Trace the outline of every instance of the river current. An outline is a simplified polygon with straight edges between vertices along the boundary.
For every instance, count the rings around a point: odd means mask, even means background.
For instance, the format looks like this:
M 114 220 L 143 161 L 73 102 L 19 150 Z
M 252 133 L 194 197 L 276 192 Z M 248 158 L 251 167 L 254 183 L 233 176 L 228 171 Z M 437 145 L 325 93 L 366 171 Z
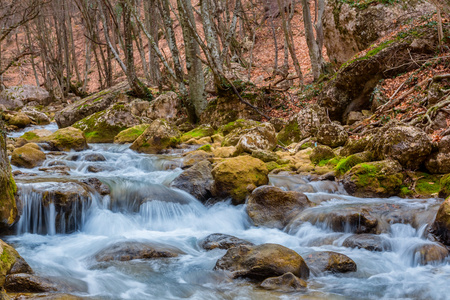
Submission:
M 16 234 L 5 237 L 6 241 L 12 244 L 30 265 L 37 275 L 58 277 L 77 287 L 74 294 L 89 299 L 345 299 L 450 299 L 447 285 L 450 280 L 450 266 L 447 260 L 423 265 L 417 246 L 434 243 L 427 239 L 426 226 L 432 221 L 442 199 L 365 199 L 348 196 L 340 185 L 333 182 L 311 182 L 306 178 L 284 174 L 270 176 L 270 184 L 289 190 L 305 188 L 307 197 L 318 205 L 302 212 L 300 216 L 283 230 L 254 227 L 245 210 L 245 205 L 233 206 L 229 200 L 206 206 L 185 192 L 170 188 L 170 184 L 182 171 L 182 152 L 175 152 L 169 155 L 148 155 L 135 153 L 127 145 L 91 144 L 89 150 L 59 154 L 47 152 L 47 159 L 42 167 L 29 170 L 13 167 L 13 171 L 35 174 L 16 177 L 22 207 L 22 215 L 15 228 Z M 357 263 L 357 272 L 342 274 L 311 274 L 306 292 L 288 294 L 264 290 L 244 279 L 230 280 L 224 272 L 212 271 L 216 262 L 227 250 L 216 249 L 208 252 L 199 246 L 199 241 L 212 233 L 229 234 L 257 244 L 270 243 L 281 244 L 304 256 L 315 251 L 335 251 L 348 256 Z M 340 231 L 333 227 L 327 217 L 330 213 L 365 207 L 380 219 L 380 236 L 389 247 L 381 251 L 342 247 L 343 241 L 354 233 L 356 227 L 346 224 Z M 92 192 L 77 209 L 69 223 L 56 219 L 55 205 L 42 206 L 44 193 L 38 191 L 55 190 L 64 182 L 80 180 L 95 177 L 110 186 L 112 194 L 105 196 Z M 112 244 L 124 241 L 154 242 L 173 246 L 186 253 L 175 258 L 101 263 L 92 258 L 96 253 Z M 68 168 L 68 174 L 64 175 L 39 171 L 43 167 L 50 167 L 63 162 Z M 94 162 L 84 159 L 90 154 L 102 154 L 107 160 Z M 99 172 L 94 174 L 87 170 L 94 166 Z M 56 130 L 55 125 L 48 125 L 47 129 Z M 393 217 L 394 213 L 401 217 Z

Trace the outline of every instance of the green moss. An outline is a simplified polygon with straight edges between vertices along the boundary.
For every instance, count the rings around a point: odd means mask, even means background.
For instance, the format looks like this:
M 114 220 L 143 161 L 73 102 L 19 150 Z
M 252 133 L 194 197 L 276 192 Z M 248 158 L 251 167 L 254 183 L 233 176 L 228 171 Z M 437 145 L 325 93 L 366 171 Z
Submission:
M 20 137 L 25 139 L 27 139 L 25 140 L 32 141 L 39 140 L 39 136 L 36 133 L 32 132 L 27 132 L 25 133 Z
M 399 196 L 403 198 L 408 197 L 412 197 L 414 194 L 415 193 L 406 186 L 401 186 Z
M 209 126 L 200 126 L 188 132 L 184 133 L 181 137 L 180 141 L 182 142 L 186 142 L 191 139 L 193 138 L 197 139 L 213 135 L 215 132 L 213 128 Z
M 352 7 L 354 7 L 360 10 L 362 10 L 366 9 L 370 6 L 374 4 L 381 3 L 379 4 L 391 5 L 395 3 L 397 3 L 401 0 L 338 0 L 342 3 L 346 3 L 350 5 Z
M 228 123 L 227 124 L 220 127 L 218 131 L 219 132 L 223 134 L 225 136 L 232 132 L 234 129 L 239 128 L 249 128 L 254 126 L 258 124 L 260 124 L 260 122 L 255 121 L 251 121 L 243 119 L 239 119 Z
M 347 172 L 352 168 L 357 165 L 361 163 L 363 163 L 363 161 L 360 157 L 355 155 L 352 155 L 350 156 L 339 161 L 339 162 L 336 166 L 335 170 L 336 170 L 337 175 L 341 175 L 346 173 Z
M 73 127 L 80 129 L 84 132 L 88 143 L 109 143 L 114 141 L 114 137 L 120 132 L 128 128 L 127 127 L 119 123 L 115 125 L 111 125 L 105 121 L 107 111 L 102 111 L 93 114 L 75 123 Z M 117 108 L 124 107 L 119 105 Z
M 210 144 L 207 144 L 202 146 L 197 150 L 202 150 L 206 152 L 212 152 L 212 149 Z
M 292 121 L 282 130 L 280 132 L 277 136 L 278 141 L 283 145 L 288 145 L 295 142 L 299 142 L 301 134 L 299 129 L 298 124 L 296 121 Z
M 415 188 L 416 192 L 421 195 L 426 196 L 436 194 L 440 191 L 440 180 L 439 176 L 435 175 L 431 175 L 426 173 L 418 173 L 418 174 L 421 178 L 417 180 Z
M 449 196 L 450 196 L 450 174 L 446 174 L 448 175 L 445 175 L 441 178 L 440 183 L 439 197 L 446 198 Z

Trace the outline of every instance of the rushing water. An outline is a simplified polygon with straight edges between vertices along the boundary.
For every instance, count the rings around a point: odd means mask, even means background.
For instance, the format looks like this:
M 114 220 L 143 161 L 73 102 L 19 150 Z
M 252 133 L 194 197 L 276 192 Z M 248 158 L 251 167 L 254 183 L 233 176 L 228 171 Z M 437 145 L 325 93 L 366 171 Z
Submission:
M 436 199 L 421 200 L 387 199 L 364 199 L 347 196 L 339 185 L 329 182 L 310 182 L 304 178 L 283 175 L 271 177 L 271 183 L 287 190 L 303 190 L 317 206 L 306 210 L 284 230 L 253 227 L 246 213 L 244 205 L 232 206 L 229 201 L 205 206 L 187 193 L 169 188 L 171 181 L 182 172 L 180 154 L 162 156 L 138 154 L 123 145 L 98 144 L 83 152 L 57 153 L 48 154 L 43 168 L 64 162 L 69 175 L 45 172 L 36 168 L 31 170 L 19 169 L 23 172 L 36 174 L 16 177 L 23 208 L 22 216 L 16 227 L 17 235 L 7 237 L 38 275 L 60 277 L 78 287 L 77 295 L 91 299 L 449 299 L 447 284 L 450 279 L 450 267 L 446 261 L 421 266 L 421 258 L 416 249 L 421 245 L 433 243 L 426 239 L 425 225 L 432 220 L 440 201 Z M 229 280 L 224 273 L 213 271 L 214 263 L 227 252 L 223 250 L 204 251 L 197 243 L 212 232 L 230 234 L 257 244 L 274 243 L 283 245 L 303 255 L 316 251 L 335 251 L 347 255 L 357 263 L 358 272 L 343 274 L 311 274 L 306 292 L 290 294 L 265 291 L 244 280 Z M 338 233 L 327 218 L 332 213 L 362 208 L 375 212 L 379 223 L 378 232 L 390 249 L 378 252 L 342 247 L 343 241 L 355 231 L 355 226 L 348 224 Z M 177 248 L 186 253 L 176 258 L 105 263 L 98 263 L 92 258 L 95 254 L 109 245 L 122 241 L 138 241 L 163 243 Z M 53 204 L 43 206 L 43 192 L 67 188 L 75 181 L 95 177 L 111 186 L 111 195 L 101 196 L 95 192 L 79 195 L 71 212 L 64 212 Z M 91 154 L 102 154 L 107 160 L 93 163 L 85 158 Z M 98 173 L 89 173 L 89 167 L 97 167 Z

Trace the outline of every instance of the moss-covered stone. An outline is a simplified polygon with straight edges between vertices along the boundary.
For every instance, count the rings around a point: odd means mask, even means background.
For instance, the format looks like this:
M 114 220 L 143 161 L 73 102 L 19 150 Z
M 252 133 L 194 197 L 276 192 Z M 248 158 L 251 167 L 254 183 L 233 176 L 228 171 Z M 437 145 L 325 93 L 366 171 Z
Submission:
M 113 142 L 116 135 L 120 132 L 128 128 L 141 124 L 141 120 L 130 112 L 130 109 L 121 103 L 117 103 L 106 110 L 95 113 L 75 123 L 73 127 L 80 129 L 84 132 L 89 143 L 109 143 Z
M 447 246 L 450 245 L 450 197 L 448 197 L 441 205 L 437 213 L 433 227 L 434 234 L 440 239 L 440 241 L 447 245 Z
M 0 227 L 5 227 L 9 226 L 13 224 L 17 216 L 17 207 L 16 203 L 15 196 L 17 192 L 17 188 L 14 179 L 12 175 L 8 157 L 6 149 L 6 138 L 4 132 L 0 130 L 0 195 Z M 2 128 L 2 124 L 0 124 L 0 129 Z
M 369 152 L 362 152 L 364 153 L 360 153 L 352 155 L 340 160 L 336 166 L 335 170 L 337 175 L 342 175 L 344 174 L 355 166 L 361 163 L 367 162 L 371 160 L 371 153 Z
M 180 139 L 181 133 L 172 125 L 167 121 L 163 119 L 157 119 L 151 123 L 149 127 L 145 130 L 143 134 L 138 137 L 133 143 L 130 148 L 135 151 L 144 153 L 155 154 L 159 153 L 165 149 L 173 147 L 180 143 Z
M 450 174 L 447 174 L 441 178 L 440 183 L 439 197 L 445 198 L 449 196 L 450 196 Z
M 4 241 L 0 240 L 0 286 L 3 287 L 5 283 L 6 276 L 13 273 L 31 273 L 32 271 L 30 267 L 14 248 L 4 242 Z
M 51 135 L 50 136 L 42 137 L 40 141 L 49 143 L 53 148 L 59 151 L 71 151 L 69 150 L 81 151 L 87 149 L 87 145 L 86 138 L 83 132 L 79 129 L 72 127 L 63 128 L 58 130 Z
M 140 124 L 122 131 L 114 137 L 114 143 L 121 144 L 129 143 L 133 143 L 150 125 L 151 124 Z
M 26 114 L 22 113 L 18 113 L 14 115 L 8 120 L 8 124 L 16 126 L 20 128 L 24 128 L 31 124 L 31 120 Z
M 21 147 L 14 150 L 11 157 L 11 164 L 12 164 L 18 167 L 33 168 L 42 164 L 46 159 L 46 155 L 40 150 L 39 146 L 33 143 L 28 143 Z
M 215 132 L 213 128 L 209 125 L 202 125 L 190 131 L 183 134 L 180 139 L 183 143 L 193 138 L 198 139 L 205 137 L 214 135 Z
M 231 197 L 234 205 L 245 203 L 244 202 L 249 192 L 248 186 L 258 186 L 268 184 L 268 170 L 264 162 L 256 158 L 249 156 L 238 156 L 240 157 L 229 158 L 217 164 L 212 171 L 213 176 L 215 181 L 213 189 L 213 195 L 217 197 Z
M 34 129 L 36 130 L 29 131 L 23 134 L 21 137 L 29 142 L 41 142 L 43 137 L 49 136 L 54 133 L 50 131 L 45 129 Z
M 319 146 L 314 148 L 309 157 L 312 163 L 316 165 L 320 163 L 321 161 L 328 160 L 335 157 L 336 156 L 331 148 L 327 146 Z
M 198 150 L 202 150 L 206 152 L 212 152 L 212 148 L 210 144 L 205 144 L 207 145 L 204 145 L 199 148 L 198 149 Z
M 397 161 L 389 160 L 383 160 L 385 161 L 380 161 L 365 163 L 361 163 L 355 166 L 349 171 L 346 174 L 343 181 L 345 189 L 352 195 L 359 197 L 385 197 L 397 195 L 400 191 L 404 177 L 401 166 Z

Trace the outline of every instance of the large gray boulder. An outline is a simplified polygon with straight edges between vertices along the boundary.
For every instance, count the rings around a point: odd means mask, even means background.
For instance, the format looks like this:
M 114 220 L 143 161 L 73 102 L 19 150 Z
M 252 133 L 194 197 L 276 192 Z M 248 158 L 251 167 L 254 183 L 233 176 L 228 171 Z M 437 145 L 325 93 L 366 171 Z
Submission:
M 380 38 L 388 34 L 412 18 L 421 16 L 434 11 L 434 7 L 429 3 L 425 1 L 391 1 L 387 4 L 376 2 L 368 4 L 355 4 L 351 2 L 336 0 L 327 0 L 323 17 L 324 33 L 324 43 L 331 62 L 340 65 L 352 58 L 357 53 L 367 48 Z
M 18 108 L 21 108 L 25 105 L 30 102 L 36 102 L 40 105 L 48 105 L 51 99 L 49 93 L 44 89 L 36 86 L 28 85 L 23 85 L 21 86 L 16 86 L 10 87 L 4 90 L 0 94 L 0 104 L 4 105 L 7 109 L 14 110 Z
M 429 158 L 425 161 L 425 165 L 429 172 L 431 173 L 446 174 L 450 173 L 450 135 L 447 135 L 439 142 L 438 147 L 438 151 L 431 154 Z
M 207 200 L 211 197 L 211 191 L 213 184 L 214 180 L 211 172 L 212 168 L 211 164 L 208 160 L 204 160 L 197 163 L 190 168 L 186 170 L 176 178 L 174 180 L 171 184 L 171 187 L 174 187 L 183 190 L 187 192 L 199 200 L 203 202 Z

